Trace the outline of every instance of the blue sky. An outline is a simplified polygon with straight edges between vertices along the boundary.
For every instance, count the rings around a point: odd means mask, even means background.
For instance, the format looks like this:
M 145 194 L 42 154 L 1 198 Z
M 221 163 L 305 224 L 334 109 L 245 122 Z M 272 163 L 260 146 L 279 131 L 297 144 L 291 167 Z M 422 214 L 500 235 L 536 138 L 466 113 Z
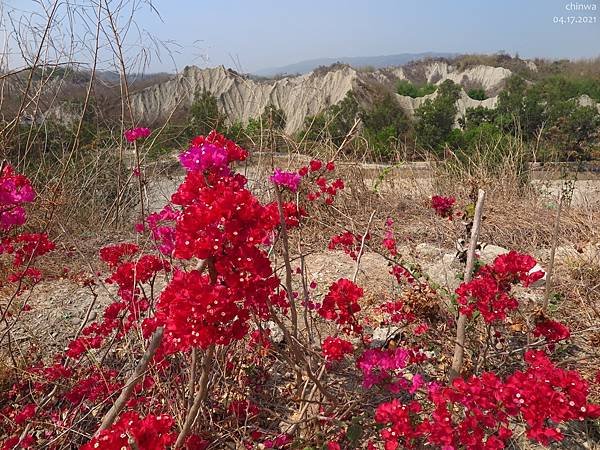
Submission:
M 154 55 L 151 60 L 149 71 L 172 71 L 190 64 L 209 66 L 222 64 L 245 71 L 284 65 L 311 58 L 349 56 L 363 56 L 432 51 L 466 53 L 492 53 L 503 50 L 512 54 L 518 52 L 522 57 L 579 58 L 600 56 L 600 1 L 530 0 L 315 0 L 227 0 L 213 1 L 191 0 L 152 0 L 161 17 L 147 7 L 140 8 L 136 16 L 137 27 L 160 41 L 171 42 L 161 53 L 162 62 Z M 554 16 L 595 16 L 596 24 L 554 24 Z M 571 3 L 595 5 L 596 11 L 570 11 L 565 8 Z M 9 5 L 26 4 L 31 0 L 8 0 Z
M 431 51 L 454 52 L 494 52 L 502 50 L 528 57 L 578 58 L 600 55 L 600 5 L 596 4 L 596 24 L 554 24 L 554 16 L 593 15 L 588 13 L 568 11 L 564 8 L 571 2 L 560 0 L 322 0 L 287 1 L 261 0 L 232 1 L 159 0 L 154 3 L 162 15 L 164 23 L 151 16 L 144 20 L 153 21 L 156 34 L 186 45 L 196 42 L 197 49 L 188 49 L 192 53 L 207 55 L 211 63 L 231 65 L 234 61 L 247 71 L 321 57 L 360 56 Z M 175 60 L 185 65 L 190 58 L 190 52 L 186 51 Z M 572 3 L 596 3 L 580 1 Z

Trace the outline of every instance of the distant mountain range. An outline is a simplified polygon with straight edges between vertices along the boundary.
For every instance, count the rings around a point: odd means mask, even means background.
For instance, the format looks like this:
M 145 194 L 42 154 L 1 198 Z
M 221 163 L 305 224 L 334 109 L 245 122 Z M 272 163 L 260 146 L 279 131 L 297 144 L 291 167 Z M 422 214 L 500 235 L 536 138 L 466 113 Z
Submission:
M 437 58 L 444 57 L 451 58 L 458 55 L 454 53 L 426 52 L 424 53 L 406 53 L 391 55 L 350 57 L 328 58 L 322 58 L 307 60 L 284 66 L 261 69 L 253 72 L 253 75 L 266 76 L 304 74 L 309 72 L 320 66 L 328 66 L 337 62 L 343 63 L 351 66 L 355 68 L 370 66 L 376 68 L 380 68 L 404 65 L 413 61 L 429 58 Z

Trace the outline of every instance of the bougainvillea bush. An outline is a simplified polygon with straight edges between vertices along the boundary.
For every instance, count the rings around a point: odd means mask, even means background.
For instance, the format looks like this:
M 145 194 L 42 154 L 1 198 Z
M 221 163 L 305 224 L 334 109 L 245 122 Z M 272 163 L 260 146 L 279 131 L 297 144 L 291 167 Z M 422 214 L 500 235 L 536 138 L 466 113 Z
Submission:
M 507 447 L 519 428 L 530 440 L 544 444 L 564 439 L 564 427 L 573 422 L 595 420 L 600 416 L 600 407 L 588 401 L 589 381 L 561 364 L 556 350 L 569 336 L 569 328 L 547 317 L 537 319 L 528 345 L 516 344 L 510 364 L 497 371 L 491 353 L 482 364 L 466 366 L 460 376 L 448 382 L 447 349 L 453 345 L 458 311 L 469 317 L 471 334 L 486 330 L 487 341 L 511 341 L 507 320 L 521 308 L 515 285 L 525 288 L 544 274 L 532 271 L 536 263 L 530 256 L 511 252 L 482 267 L 450 296 L 436 289 L 404 263 L 393 234 L 394 216 L 385 221 L 385 234 L 344 230 L 332 234 L 329 249 L 342 249 L 358 268 L 364 251 L 379 251 L 389 262 L 394 289 L 378 302 L 376 315 L 369 316 L 362 307 L 367 287 L 343 277 L 322 288 L 308 278 L 298 238 L 315 207 L 335 209 L 336 198 L 346 188 L 333 163 L 315 160 L 296 170 L 273 169 L 269 198 L 258 197 L 248 186 L 248 180 L 234 169 L 249 154 L 233 142 L 214 132 L 194 139 L 179 158 L 187 176 L 166 205 L 134 225 L 140 237 L 134 242 L 119 242 L 98 250 L 107 273 L 105 281 L 118 294 L 99 319 L 85 326 L 61 352 L 16 371 L 11 386 L 0 398 L 0 436 L 3 448 L 163 449 L 170 448 L 205 449 L 245 448 L 370 449 L 430 448 L 449 449 L 499 449 Z M 55 247 L 46 235 L 18 232 L 26 219 L 24 205 L 36 199 L 29 181 L 6 166 L 0 180 L 0 220 L 3 260 L 10 268 L 0 282 L 15 284 L 13 300 L 43 276 L 32 263 Z M 445 219 L 453 219 L 454 198 L 435 196 L 432 209 Z M 375 339 L 375 332 L 384 328 L 395 330 L 383 340 Z M 131 142 L 150 134 L 148 130 L 127 133 Z M 1 302 L 3 318 L 12 305 Z

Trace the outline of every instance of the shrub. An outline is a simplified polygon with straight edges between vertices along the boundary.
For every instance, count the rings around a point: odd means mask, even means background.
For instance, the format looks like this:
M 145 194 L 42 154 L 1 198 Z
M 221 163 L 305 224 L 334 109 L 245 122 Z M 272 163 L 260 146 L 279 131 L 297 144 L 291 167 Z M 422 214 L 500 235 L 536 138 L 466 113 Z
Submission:
M 484 89 L 480 88 L 474 88 L 467 91 L 467 95 L 471 98 L 475 100 L 479 100 L 482 101 L 488 98 Z
M 338 208 L 328 208 L 345 188 L 343 180 L 335 178 L 335 163 L 315 160 L 295 171 L 276 169 L 270 179 L 275 201 L 261 200 L 247 187 L 248 180 L 233 167 L 249 155 L 238 145 L 213 131 L 207 136 L 197 136 L 179 158 L 187 175 L 163 209 L 148 216 L 137 227 L 141 244 L 129 242 L 108 245 L 99 251 L 116 294 L 99 319 L 86 324 L 62 351 L 15 373 L 13 385 L 0 393 L 0 437 L 3 447 L 157 449 L 176 448 L 197 449 L 218 448 L 241 441 L 246 448 L 375 448 L 379 443 L 387 448 L 506 448 L 516 426 L 524 428 L 528 438 L 544 445 L 563 439 L 562 424 L 600 418 L 600 406 L 589 402 L 589 384 L 577 371 L 561 368 L 558 349 L 571 335 L 567 326 L 538 315 L 535 326 L 525 331 L 539 340 L 516 338 L 519 355 L 506 364 L 506 347 L 497 352 L 488 344 L 513 342 L 512 323 L 523 314 L 515 285 L 525 288 L 543 275 L 531 256 L 511 251 L 482 266 L 448 298 L 430 287 L 425 277 L 415 277 L 403 263 L 394 234 L 393 219 L 386 220 L 384 240 L 365 231 L 362 236 L 345 230 L 331 238 L 330 248 L 342 248 L 358 265 L 366 247 L 381 247 L 395 284 L 393 300 L 381 302 L 371 318 L 362 308 L 366 291 L 353 280 L 340 277 L 318 295 L 303 263 L 294 262 L 289 238 L 300 236 L 312 210 L 324 208 L 334 215 Z M 7 167 L 0 174 L 1 251 L 8 255 L 17 280 L 39 273 L 19 273 L 26 263 L 55 248 L 46 236 L 18 233 L 26 218 L 24 207 L 36 198 L 30 182 Z M 471 365 L 473 373 L 446 382 L 444 345 L 455 339 L 446 331 L 457 324 L 455 314 L 443 307 L 452 300 L 471 325 L 470 351 L 484 354 L 482 363 Z M 455 197 L 433 196 L 431 206 L 444 222 L 468 216 L 469 206 L 460 207 Z M 404 330 L 375 346 L 373 322 Z M 317 434 L 294 426 L 298 421 L 320 425 Z M 273 342 L 272 330 L 280 331 L 283 342 Z M 299 254 L 307 254 L 298 238 Z M 164 288 L 156 281 L 164 277 Z
M 408 80 L 399 80 L 396 85 L 396 92 L 400 95 L 409 96 L 413 98 L 422 97 L 431 94 L 436 91 L 437 87 L 435 84 L 427 83 L 420 86 L 416 86 Z

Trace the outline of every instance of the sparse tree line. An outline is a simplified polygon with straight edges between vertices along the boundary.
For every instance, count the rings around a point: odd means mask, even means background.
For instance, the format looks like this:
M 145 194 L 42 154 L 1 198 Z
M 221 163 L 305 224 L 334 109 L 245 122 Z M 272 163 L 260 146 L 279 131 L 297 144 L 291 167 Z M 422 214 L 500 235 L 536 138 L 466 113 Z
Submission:
M 398 93 L 416 98 L 438 91 L 435 97 L 427 99 L 416 111 L 412 121 L 398 104 L 391 92 L 385 95 L 368 109 L 361 108 L 351 92 L 339 105 L 335 105 L 314 117 L 308 117 L 305 122 L 311 138 L 327 136 L 337 143 L 348 132 L 355 117 L 360 117 L 363 126 L 362 134 L 377 158 L 393 159 L 398 142 L 412 146 L 416 149 L 430 151 L 440 156 L 450 152 L 467 157 L 482 146 L 495 147 L 500 151 L 512 141 L 516 140 L 530 146 L 535 159 L 582 160 L 592 159 L 598 148 L 600 114 L 595 106 L 580 104 L 579 98 L 586 94 L 594 103 L 600 101 L 600 82 L 592 80 L 574 80 L 560 76 L 552 76 L 532 84 L 516 74 L 508 80 L 504 89 L 499 95 L 496 108 L 492 109 L 481 106 L 467 109 L 465 115 L 456 122 L 458 110 L 457 105 L 461 87 L 449 80 L 437 86 L 429 84 L 416 86 L 404 80 L 398 83 Z M 484 89 L 470 89 L 467 94 L 473 99 L 482 100 L 486 98 Z
M 397 159 L 401 148 L 403 156 L 417 159 L 429 154 L 442 157 L 452 154 L 464 159 L 484 147 L 501 152 L 507 145 L 524 144 L 528 149 L 527 159 L 542 160 L 589 160 L 597 157 L 600 116 L 596 106 L 580 103 L 579 98 L 585 94 L 595 103 L 600 101 L 600 80 L 562 75 L 550 75 L 533 83 L 518 75 L 513 75 L 500 93 L 495 109 L 480 106 L 469 109 L 457 120 L 458 108 L 461 86 L 449 80 L 437 85 L 427 83 L 419 85 L 406 80 L 398 81 L 395 92 L 380 89 L 365 103 L 351 90 L 343 100 L 304 120 L 304 127 L 292 137 L 297 142 L 330 142 L 339 147 L 352 129 L 361 139 L 353 139 L 343 150 L 374 160 L 389 161 Z M 213 128 L 251 148 L 267 147 L 285 151 L 286 141 L 281 138 L 287 119 L 283 110 L 272 104 L 267 105 L 261 115 L 245 123 L 231 120 L 219 107 L 217 98 L 209 91 L 195 92 L 193 104 L 185 113 L 163 127 L 159 136 L 149 148 L 149 157 L 154 159 L 186 144 L 195 132 L 206 134 Z M 87 113 L 79 140 L 83 148 L 108 145 L 114 135 L 95 113 Z M 70 133 L 68 125 L 49 124 L 43 128 L 46 138 L 42 144 L 46 147 L 61 147 Z M 412 119 L 403 109 L 396 98 L 396 94 L 416 98 L 434 94 L 415 109 Z M 469 97 L 478 100 L 486 99 L 486 91 L 480 88 L 471 88 L 466 92 Z M 28 126 L 22 125 L 21 133 L 31 133 Z
M 410 118 L 397 101 L 393 92 L 381 92 L 366 105 L 359 101 L 355 93 L 350 91 L 343 100 L 313 116 L 306 116 L 303 129 L 294 136 L 299 141 L 328 141 L 340 146 L 359 119 L 358 133 L 363 139 L 356 139 L 348 146 L 351 151 L 358 151 L 376 160 L 395 160 L 399 146 L 411 148 L 413 157 L 431 152 L 440 157 L 447 156 L 450 152 L 464 159 L 482 147 L 494 147 L 500 152 L 508 145 L 523 144 L 530 149 L 529 158 L 539 160 L 591 160 L 597 155 L 600 122 L 600 114 L 595 106 L 580 103 L 579 98 L 585 94 L 594 102 L 600 102 L 600 81 L 589 79 L 576 79 L 555 74 L 531 84 L 518 74 L 508 79 L 494 109 L 481 106 L 467 109 L 464 115 L 457 120 L 460 86 L 449 80 L 437 85 L 430 84 L 416 85 L 404 80 L 398 81 L 396 93 L 416 98 L 438 92 L 434 97 L 426 99 L 415 111 L 414 117 Z M 214 128 L 249 145 L 256 144 L 264 134 L 279 133 L 285 128 L 286 118 L 282 110 L 272 105 L 267 106 L 260 118 L 252 119 L 245 125 L 239 122 L 230 123 L 219 110 L 216 98 L 208 92 L 198 93 L 190 111 L 190 123 L 204 131 Z M 486 92 L 479 87 L 467 90 L 467 96 L 477 100 L 486 100 Z

